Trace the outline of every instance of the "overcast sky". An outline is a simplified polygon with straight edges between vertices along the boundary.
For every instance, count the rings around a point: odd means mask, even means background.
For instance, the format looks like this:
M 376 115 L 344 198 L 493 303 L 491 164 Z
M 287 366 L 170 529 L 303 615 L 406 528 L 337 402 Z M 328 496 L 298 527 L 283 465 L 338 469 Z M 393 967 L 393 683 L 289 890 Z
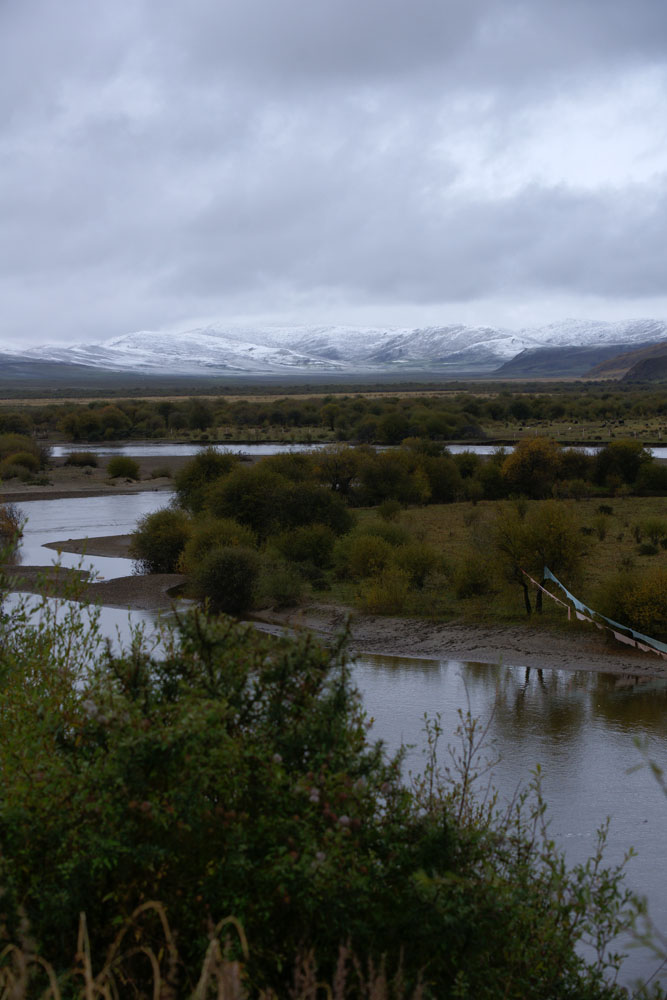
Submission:
M 521 327 L 574 316 L 610 319 L 645 316 L 667 319 L 667 2 L 659 0 L 208 0 L 0 0 L 0 303 L 0 344 L 15 348 L 39 343 L 95 341 L 141 329 L 175 329 L 203 325 L 331 323 L 400 326 L 465 322 Z

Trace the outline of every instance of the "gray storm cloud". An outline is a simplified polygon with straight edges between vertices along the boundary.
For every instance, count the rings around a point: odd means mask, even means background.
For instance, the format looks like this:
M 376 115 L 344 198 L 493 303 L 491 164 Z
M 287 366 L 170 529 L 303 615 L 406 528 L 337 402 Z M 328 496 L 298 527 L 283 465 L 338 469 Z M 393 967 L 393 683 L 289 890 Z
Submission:
M 667 137 L 663 111 L 667 92 L 667 8 L 654 0 L 551 0 L 444 2 L 256 0 L 240 3 L 119 0 L 113 5 L 81 0 L 23 3 L 7 0 L 0 8 L 3 85 L 0 94 L 0 290 L 4 307 L 0 344 L 89 339 L 189 321 L 193 317 L 355 322 L 359 316 L 378 323 L 455 322 L 462 317 L 503 324 L 528 300 L 539 322 L 595 308 L 606 318 L 667 308 L 667 271 L 661 263 L 666 222 Z

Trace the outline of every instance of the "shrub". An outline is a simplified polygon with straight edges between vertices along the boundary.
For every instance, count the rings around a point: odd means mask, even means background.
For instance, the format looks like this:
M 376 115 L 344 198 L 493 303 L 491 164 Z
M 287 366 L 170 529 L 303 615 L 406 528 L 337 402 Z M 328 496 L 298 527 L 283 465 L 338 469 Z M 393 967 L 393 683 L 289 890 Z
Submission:
M 617 482 L 632 484 L 636 482 L 643 467 L 652 466 L 654 461 L 651 455 L 640 442 L 630 439 L 612 442 L 600 449 L 595 457 L 595 479 L 598 484 L 612 486 Z
M 208 516 L 199 518 L 192 522 L 189 537 L 182 552 L 179 562 L 179 569 L 186 573 L 194 573 L 201 562 L 212 549 L 217 548 L 235 547 L 256 548 L 257 540 L 251 529 L 230 518 L 216 518 Z
M 626 572 L 620 573 L 606 581 L 600 588 L 596 599 L 599 610 L 608 617 L 622 624 L 633 628 L 650 636 L 661 638 L 667 636 L 667 569 L 657 566 L 642 571 Z
M 635 486 L 638 493 L 649 495 L 659 495 L 663 496 L 667 494 L 667 465 L 654 460 L 642 464 L 638 473 Z
M 12 433 L 0 434 L 0 461 L 8 458 L 8 457 L 17 453 L 29 453 L 35 456 L 40 464 L 45 464 L 47 454 L 46 450 L 43 451 L 37 443 L 30 437 L 20 434 Z
M 119 455 L 113 457 L 107 465 L 107 473 L 112 478 L 122 477 L 128 479 L 139 480 L 140 472 L 139 464 L 129 456 Z
M 88 451 L 75 451 L 67 454 L 64 463 L 65 466 L 85 467 L 98 467 L 98 460 L 95 453 Z
M 667 521 L 660 518 L 653 517 L 647 518 L 640 523 L 640 532 L 649 539 L 654 546 L 658 546 L 667 536 Z
M 392 553 L 392 546 L 383 538 L 371 535 L 364 535 L 350 534 L 339 540 L 334 547 L 333 557 L 337 575 L 343 578 L 360 579 L 377 574 L 389 563 Z
M 453 584 L 456 597 L 460 599 L 487 595 L 493 592 L 494 588 L 489 569 L 489 561 L 479 553 L 471 551 L 455 564 L 453 575 Z
M 520 441 L 513 452 L 504 460 L 501 471 L 508 488 L 516 493 L 537 499 L 545 498 L 551 495 L 553 485 L 560 476 L 561 462 L 561 449 L 556 443 L 546 438 L 532 438 Z
M 593 519 L 593 528 L 599 540 L 602 541 L 606 538 L 608 526 L 608 518 L 603 515 L 599 515 Z
M 313 523 L 325 524 L 338 535 L 346 531 L 353 525 L 353 518 L 344 501 L 329 490 L 314 483 L 295 483 L 261 463 L 248 467 L 240 467 L 211 489 L 207 501 L 207 509 L 216 516 L 232 517 L 252 528 L 261 539 L 286 529 Z
M 396 500 L 384 500 L 378 507 L 377 511 L 378 515 L 382 520 L 392 522 L 397 521 L 400 516 L 402 509 L 402 505 Z
M 4 461 L 9 465 L 14 465 L 22 467 L 25 470 L 32 473 L 38 471 L 40 467 L 40 462 L 37 456 L 30 452 L 22 451 L 11 454 Z
M 304 579 L 298 569 L 284 561 L 267 560 L 262 565 L 257 586 L 257 601 L 260 607 L 294 607 L 301 602 L 304 592 Z
M 24 467 L 16 464 L 7 459 L 0 463 L 0 480 L 9 480 L 17 478 L 24 480 L 28 478 L 30 474 L 28 470 Z
M 8 545 L 11 547 L 19 540 L 22 535 L 26 519 L 17 506 L 12 503 L 2 503 L 0 506 L 0 548 Z
M 260 568 L 260 558 L 255 550 L 239 546 L 216 547 L 207 554 L 193 572 L 192 577 L 193 593 L 199 598 L 208 601 L 212 610 L 240 616 L 252 607 L 255 599 L 255 590 Z
M 393 547 L 404 545 L 411 541 L 411 536 L 409 530 L 402 525 L 392 522 L 388 522 L 383 520 L 376 519 L 364 521 L 356 530 L 355 536 L 371 536 L 380 538 Z
M 323 569 L 331 564 L 335 535 L 329 526 L 318 524 L 299 526 L 282 533 L 272 540 L 274 545 L 286 559 L 297 562 L 306 562 Z
M 441 561 L 439 555 L 431 546 L 421 542 L 413 542 L 397 547 L 394 553 L 393 563 L 406 573 L 410 581 L 411 585 L 421 589 L 424 585 L 428 576 L 437 569 Z
M 395 615 L 404 613 L 410 590 L 410 579 L 408 573 L 398 566 L 392 565 L 384 568 L 378 577 L 368 580 L 362 587 L 357 597 L 357 604 L 365 612 L 371 614 L 378 614 Z
M 210 485 L 230 473 L 239 464 L 239 457 L 233 453 L 210 447 L 202 450 L 175 475 L 174 482 L 177 503 L 182 507 L 192 513 L 200 512 L 204 507 Z
M 171 478 L 172 473 L 170 466 L 159 466 L 151 470 L 150 477 L 151 479 L 166 478 Z
M 164 508 L 141 518 L 131 540 L 130 555 L 137 563 L 139 570 L 143 573 L 172 573 L 177 571 L 181 554 L 190 536 L 192 528 L 190 518 L 183 510 Z

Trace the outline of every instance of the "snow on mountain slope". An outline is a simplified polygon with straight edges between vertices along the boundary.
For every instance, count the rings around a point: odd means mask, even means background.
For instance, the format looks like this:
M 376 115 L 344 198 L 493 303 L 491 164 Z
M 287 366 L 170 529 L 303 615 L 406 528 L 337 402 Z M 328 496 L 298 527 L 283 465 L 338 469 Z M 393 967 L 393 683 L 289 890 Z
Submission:
M 409 370 L 493 370 L 527 348 L 643 344 L 667 339 L 667 322 L 649 319 L 609 323 L 600 321 L 568 320 L 519 331 L 489 327 L 444 326 L 410 329 L 333 326 L 196 329 L 171 333 L 140 331 L 97 343 L 42 347 L 8 353 L 32 359 L 72 363 L 101 369 L 204 374 L 221 372 L 259 374 L 317 371 L 339 373 Z

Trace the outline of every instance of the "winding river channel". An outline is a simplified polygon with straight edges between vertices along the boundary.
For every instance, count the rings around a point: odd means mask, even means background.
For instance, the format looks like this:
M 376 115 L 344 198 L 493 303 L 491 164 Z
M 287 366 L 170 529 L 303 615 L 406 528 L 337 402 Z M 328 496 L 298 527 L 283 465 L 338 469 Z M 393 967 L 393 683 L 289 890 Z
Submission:
M 405 773 L 421 771 L 424 715 L 441 717 L 445 745 L 452 740 L 460 708 L 469 708 L 487 727 L 491 753 L 500 757 L 492 778 L 502 801 L 511 798 L 539 764 L 551 820 L 551 834 L 573 863 L 585 860 L 595 848 L 596 829 L 611 816 L 607 861 L 616 863 L 632 845 L 638 853 L 629 863 L 627 880 L 630 887 L 647 898 L 655 925 L 667 931 L 667 860 L 665 844 L 667 804 L 647 766 L 634 769 L 643 762 L 634 741 L 645 740 L 650 758 L 667 771 L 667 682 L 655 680 L 633 685 L 615 676 L 582 671 L 526 669 L 522 664 L 495 664 L 363 655 L 355 661 L 354 676 L 374 725 L 372 732 L 394 752 L 402 742 L 408 744 Z M 28 520 L 20 554 L 23 565 L 49 565 L 59 556 L 43 543 L 66 539 L 129 533 L 139 517 L 169 503 L 169 494 L 152 491 L 127 495 L 27 502 L 20 505 Z M 103 608 L 101 622 L 107 634 L 127 636 L 133 622 L 153 623 L 154 614 Z M 629 983 L 639 976 L 650 977 L 659 962 L 646 951 L 633 948 L 624 968 L 623 981 Z M 130 560 L 84 556 L 83 566 L 91 565 L 105 579 L 131 574 Z M 62 552 L 61 563 L 78 567 L 82 557 Z

